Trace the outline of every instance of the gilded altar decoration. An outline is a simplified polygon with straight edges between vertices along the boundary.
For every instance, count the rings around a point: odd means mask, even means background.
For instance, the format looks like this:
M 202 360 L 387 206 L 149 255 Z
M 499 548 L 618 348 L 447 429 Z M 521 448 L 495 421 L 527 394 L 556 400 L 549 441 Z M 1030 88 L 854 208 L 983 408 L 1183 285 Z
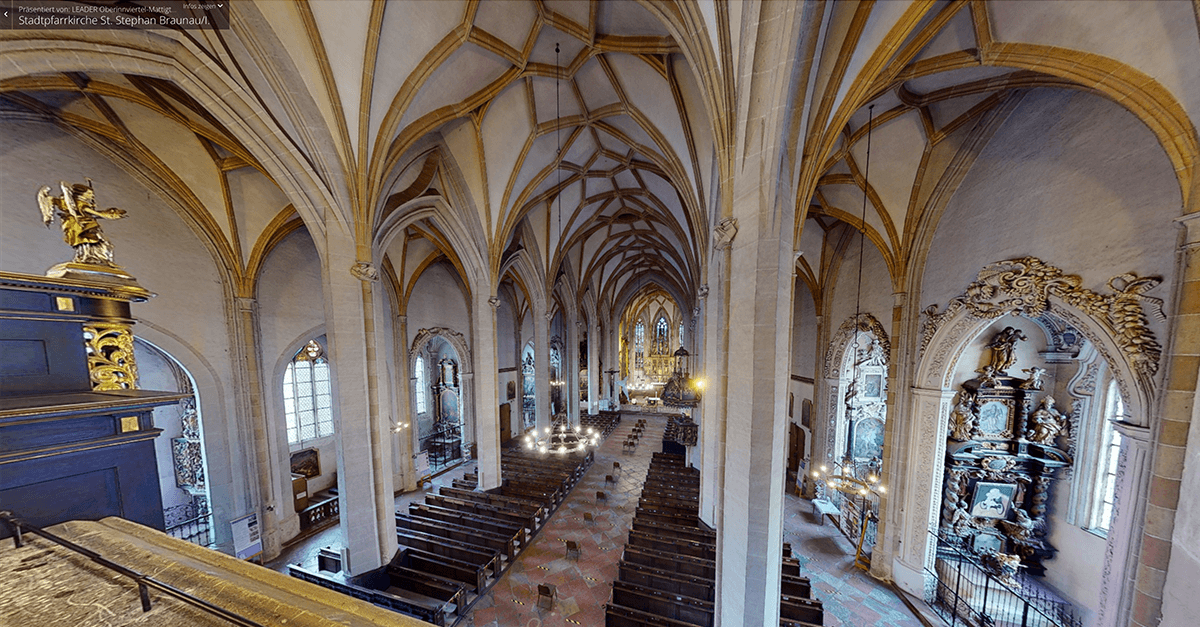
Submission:
M 67 182 L 59 182 L 63 193 L 61 197 L 50 195 L 51 186 L 44 186 L 39 190 L 37 197 L 44 224 L 49 228 L 56 218 L 60 221 L 65 242 L 75 250 L 74 263 L 83 264 L 114 266 L 112 244 L 105 238 L 97 218 L 118 219 L 125 217 L 126 211 L 117 208 L 97 209 L 93 187 L 90 178 L 87 185 L 77 184 L 68 186 Z
M 94 322 L 83 325 L 90 377 L 94 391 L 106 391 L 136 389 L 138 374 L 134 357 L 132 328 L 127 324 Z
M 74 249 L 75 255 L 71 261 L 58 264 L 50 268 L 45 274 L 50 277 L 85 280 L 90 282 L 120 286 L 143 298 L 152 295 L 137 284 L 137 280 L 114 262 L 112 245 L 104 235 L 98 219 L 120 219 L 126 217 L 126 211 L 116 208 L 98 209 L 93 185 L 89 178 L 86 185 L 59 182 L 62 196 L 51 195 L 51 186 L 43 186 L 36 195 L 43 223 L 49 228 L 56 219 L 60 222 L 64 241 Z
M 921 351 L 927 346 L 940 326 L 955 314 L 965 309 L 976 318 L 993 319 L 1011 313 L 1019 313 L 1035 319 L 1049 310 L 1051 296 L 1083 312 L 1107 327 L 1122 353 L 1146 389 L 1150 389 L 1152 379 L 1158 370 L 1162 349 L 1149 327 L 1144 306 L 1148 306 L 1157 318 L 1164 319 L 1161 299 L 1145 296 L 1146 292 L 1162 283 L 1161 276 L 1139 277 L 1131 272 L 1109 279 L 1107 285 L 1114 293 L 1104 294 L 1081 287 L 1082 279 L 1077 275 L 1070 275 L 1032 256 L 992 263 L 981 270 L 976 281 L 969 285 L 964 294 L 951 300 L 945 310 L 939 312 L 936 304 L 924 309 Z M 1003 374 L 1003 368 L 996 368 L 998 374 Z
M 987 345 L 992 352 L 976 377 L 962 382 L 956 401 L 948 413 L 946 459 L 939 541 L 978 555 L 985 565 L 991 563 L 997 576 L 1014 578 L 1018 566 L 1037 576 L 1045 572 L 1043 562 L 1054 557 L 1056 550 L 1050 543 L 1046 508 L 1053 480 L 1059 471 L 1071 468 L 1073 445 L 1069 420 L 1055 408 L 1055 398 L 1042 392 L 1044 368 L 1033 366 L 1022 370 L 1029 378 L 1010 377 L 1006 371 L 1016 366 L 1015 344 L 1025 338 L 1015 327 L 1004 327 Z M 1066 435 L 1066 446 L 1059 449 L 1059 440 Z

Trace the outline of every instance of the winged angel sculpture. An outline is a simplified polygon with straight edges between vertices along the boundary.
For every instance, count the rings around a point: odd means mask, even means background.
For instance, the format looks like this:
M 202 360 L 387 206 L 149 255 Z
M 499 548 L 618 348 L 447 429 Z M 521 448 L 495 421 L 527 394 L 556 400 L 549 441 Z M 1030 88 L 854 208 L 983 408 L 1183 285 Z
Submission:
M 117 208 L 97 209 L 93 187 L 89 178 L 87 185 L 79 184 L 69 185 L 65 182 L 60 182 L 62 197 L 50 195 L 51 186 L 44 186 L 38 191 L 37 198 L 44 224 L 49 228 L 57 216 L 60 221 L 65 242 L 75 249 L 74 263 L 115 267 L 112 245 L 104 236 L 97 218 L 118 219 L 125 217 L 126 211 Z

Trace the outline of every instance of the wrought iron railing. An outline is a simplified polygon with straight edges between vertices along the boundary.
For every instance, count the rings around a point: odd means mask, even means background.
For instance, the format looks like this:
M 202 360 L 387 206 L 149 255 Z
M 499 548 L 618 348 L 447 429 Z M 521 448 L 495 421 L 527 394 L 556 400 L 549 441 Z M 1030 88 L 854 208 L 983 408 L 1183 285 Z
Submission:
M 242 627 L 262 627 L 262 625 L 231 611 L 194 596 L 171 585 L 115 563 L 92 551 L 40 528 L 25 523 L 10 512 L 0 510 L 0 522 L 6 525 L 13 537 L 16 548 L 21 548 L 23 544 L 22 534 L 26 532 L 31 533 L 83 556 L 95 563 L 132 579 L 137 586 L 143 612 L 148 612 L 152 609 L 149 591 L 152 588 L 163 594 L 174 598 L 211 615 L 222 618 L 229 622 Z
M 1074 606 L 1023 573 L 1004 581 L 987 570 L 976 556 L 957 547 L 953 541 L 931 533 L 931 541 L 938 543 L 933 571 L 925 570 L 935 583 L 926 600 L 930 607 L 951 626 L 986 627 L 1082 627 L 1082 621 Z
M 212 545 L 213 540 L 211 530 L 211 514 L 207 506 L 207 500 L 202 497 L 197 497 L 195 501 L 165 509 L 164 516 L 166 527 L 165 532 L 174 537 L 201 546 L 208 547 Z

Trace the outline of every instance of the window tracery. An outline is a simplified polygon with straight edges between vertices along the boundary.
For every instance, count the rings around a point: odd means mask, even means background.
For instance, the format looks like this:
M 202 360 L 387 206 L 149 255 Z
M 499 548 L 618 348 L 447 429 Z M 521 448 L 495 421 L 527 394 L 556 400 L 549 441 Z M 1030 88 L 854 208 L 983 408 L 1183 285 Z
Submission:
M 289 444 L 300 444 L 306 441 L 333 435 L 332 400 L 329 370 L 323 347 L 315 339 L 309 341 L 293 358 L 284 373 L 283 388 L 284 404 Z

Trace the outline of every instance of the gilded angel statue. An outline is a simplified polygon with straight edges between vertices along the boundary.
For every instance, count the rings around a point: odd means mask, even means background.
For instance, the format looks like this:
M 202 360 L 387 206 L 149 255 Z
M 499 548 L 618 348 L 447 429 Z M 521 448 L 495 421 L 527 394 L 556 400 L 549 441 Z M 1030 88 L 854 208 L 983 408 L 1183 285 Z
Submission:
M 39 190 L 37 197 L 44 224 L 49 228 L 54 221 L 56 213 L 61 223 L 65 242 L 75 249 L 73 263 L 109 266 L 115 267 L 112 246 L 104 235 L 96 218 L 117 219 L 125 217 L 126 211 L 117 208 L 97 209 L 91 179 L 87 185 L 79 184 L 69 185 L 65 182 L 60 182 L 62 197 L 50 195 L 51 186 L 44 186 Z

